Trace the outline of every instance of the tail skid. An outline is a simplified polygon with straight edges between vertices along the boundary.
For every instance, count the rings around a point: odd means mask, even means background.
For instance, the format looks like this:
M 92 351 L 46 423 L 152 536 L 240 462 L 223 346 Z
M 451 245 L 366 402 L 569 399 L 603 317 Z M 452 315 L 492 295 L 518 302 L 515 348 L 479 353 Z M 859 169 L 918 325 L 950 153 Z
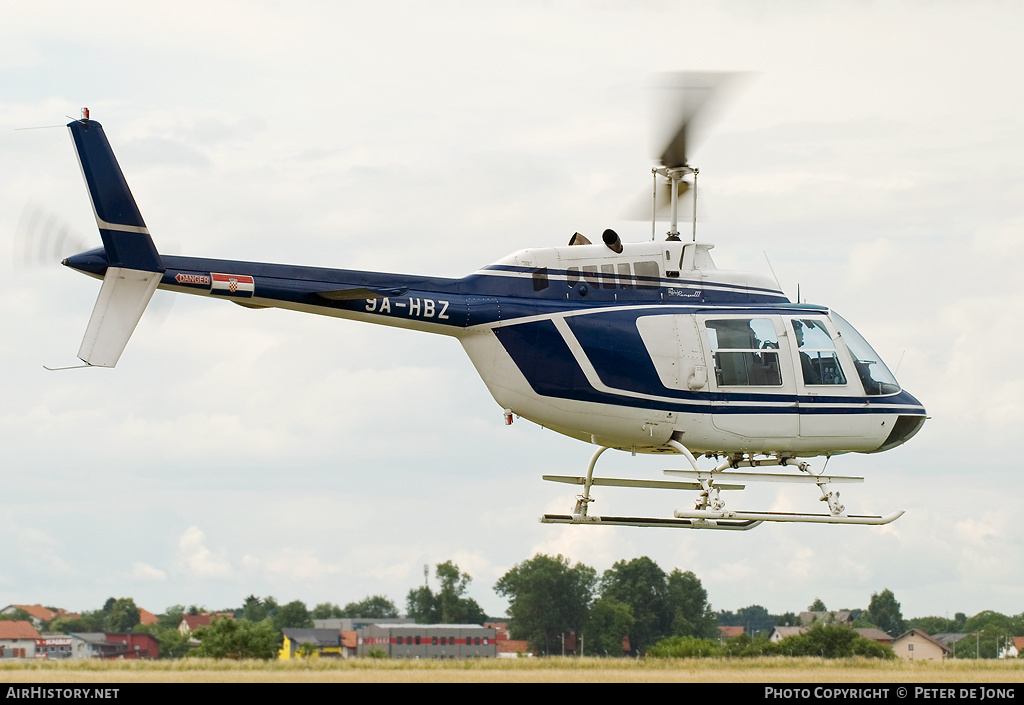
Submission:
M 89 366 L 114 367 L 160 282 L 164 267 L 136 203 L 100 124 L 85 117 L 68 124 L 103 243 L 107 266 L 102 285 L 78 355 Z

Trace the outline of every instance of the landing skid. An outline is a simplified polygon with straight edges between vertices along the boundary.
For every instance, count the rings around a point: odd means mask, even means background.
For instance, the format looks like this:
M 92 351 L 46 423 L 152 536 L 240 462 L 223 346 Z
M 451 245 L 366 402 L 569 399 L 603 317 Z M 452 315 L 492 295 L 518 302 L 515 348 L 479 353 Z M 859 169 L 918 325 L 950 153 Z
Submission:
M 814 474 L 807 463 L 784 456 L 775 455 L 763 460 L 736 454 L 712 470 L 700 470 L 692 453 L 676 440 L 670 440 L 668 446 L 686 457 L 692 468 L 664 470 L 667 475 L 686 479 L 682 481 L 667 481 L 593 477 L 598 458 L 609 448 L 601 446 L 592 457 L 585 477 L 546 475 L 543 480 L 584 486 L 571 514 L 545 514 L 539 519 L 543 523 L 733 530 L 749 530 L 767 521 L 774 522 L 871 525 L 885 525 L 902 516 L 904 512 L 899 511 L 884 515 L 850 515 L 839 501 L 839 492 L 832 488 L 832 484 L 863 483 L 864 477 Z M 603 486 L 679 490 L 695 490 L 700 492 L 692 510 L 676 510 L 671 518 L 604 516 L 593 515 L 588 512 L 589 504 L 594 501 L 590 491 L 593 486 Z M 775 512 L 739 511 L 727 509 L 720 495 L 722 490 L 743 490 L 749 482 L 816 484 L 829 508 L 829 514 Z M 780 468 L 795 467 L 799 472 L 763 472 L 757 468 Z M 740 468 L 751 468 L 751 471 L 736 471 Z
M 545 514 L 541 518 L 541 523 L 577 524 L 623 526 L 655 527 L 732 530 L 738 530 L 743 531 L 751 529 L 761 524 L 763 520 L 740 520 L 668 519 L 637 517 L 585 516 Z

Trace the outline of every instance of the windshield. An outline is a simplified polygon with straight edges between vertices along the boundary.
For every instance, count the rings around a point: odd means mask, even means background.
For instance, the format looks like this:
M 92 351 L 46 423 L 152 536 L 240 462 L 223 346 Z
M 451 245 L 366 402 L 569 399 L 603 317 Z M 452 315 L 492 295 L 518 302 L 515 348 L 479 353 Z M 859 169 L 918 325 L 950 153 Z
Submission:
M 880 357 L 860 334 L 844 319 L 834 311 L 830 311 L 830 317 L 835 325 L 854 360 L 855 366 L 867 394 L 872 395 L 894 394 L 900 391 L 900 387 L 893 375 L 882 361 Z

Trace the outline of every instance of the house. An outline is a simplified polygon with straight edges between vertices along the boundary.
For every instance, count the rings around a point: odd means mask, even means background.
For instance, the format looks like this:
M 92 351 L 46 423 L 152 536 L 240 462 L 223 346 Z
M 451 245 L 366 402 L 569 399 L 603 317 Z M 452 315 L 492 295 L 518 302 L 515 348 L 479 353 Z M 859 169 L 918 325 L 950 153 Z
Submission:
M 745 630 L 743 626 L 719 626 L 718 629 L 720 633 L 720 639 L 722 640 L 743 635 Z
M 357 656 L 358 644 L 358 632 L 354 630 L 341 630 L 341 635 L 342 647 L 341 654 L 343 658 L 351 658 Z
M 309 643 L 317 648 L 312 655 L 315 658 L 325 657 L 334 658 L 341 658 L 343 645 L 341 631 L 334 629 L 286 628 L 282 630 L 283 636 L 283 644 L 277 655 L 280 660 L 289 660 L 300 658 L 298 652 L 303 644 Z
M 808 631 L 808 627 L 788 626 L 775 626 L 769 633 L 769 641 L 774 642 L 778 642 L 785 638 L 792 636 L 797 636 L 805 633 Z
M 183 615 L 178 627 L 179 632 L 185 635 L 189 635 L 200 627 L 209 626 L 213 619 L 221 617 L 233 618 L 233 613 L 206 613 L 197 615 Z
M 178 626 L 178 631 L 185 635 L 189 635 L 200 627 L 209 626 L 211 619 L 211 614 L 202 614 L 198 615 L 183 615 Z
M 893 641 L 893 637 L 887 633 L 877 628 L 854 628 L 854 631 L 860 636 L 877 642 L 885 646 L 891 646 Z
M 21 610 L 29 614 L 32 625 L 38 629 L 41 625 L 62 617 L 80 618 L 81 615 L 68 612 L 60 608 L 52 609 L 38 605 L 16 605 L 12 604 L 0 609 L 0 615 L 11 614 Z
M 895 638 L 892 643 L 892 647 L 897 656 L 909 660 L 943 660 L 952 654 L 952 648 L 933 638 L 923 631 L 916 629 L 911 629 Z
M 139 610 L 140 624 L 147 625 L 157 624 L 159 621 L 158 617 L 149 611 L 139 607 L 138 610 Z
M 1000 648 L 998 658 L 1018 658 L 1019 654 L 1024 651 L 1024 637 L 1012 637 L 1007 640 L 1003 647 Z
M 40 634 L 29 621 L 19 620 L 0 620 L 0 659 L 18 659 L 35 658 L 36 652 L 36 640 L 40 638 Z

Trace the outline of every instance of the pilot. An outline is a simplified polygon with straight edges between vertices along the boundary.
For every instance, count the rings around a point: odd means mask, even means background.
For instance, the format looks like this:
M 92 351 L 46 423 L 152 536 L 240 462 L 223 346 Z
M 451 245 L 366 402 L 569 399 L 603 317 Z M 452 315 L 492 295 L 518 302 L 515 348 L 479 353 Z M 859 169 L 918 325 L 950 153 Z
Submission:
M 808 354 L 802 350 L 799 351 L 801 364 L 805 385 L 818 385 L 822 384 L 819 372 L 813 365 Z M 798 320 L 793 320 L 792 323 L 798 349 L 803 348 L 804 340 L 803 323 Z

